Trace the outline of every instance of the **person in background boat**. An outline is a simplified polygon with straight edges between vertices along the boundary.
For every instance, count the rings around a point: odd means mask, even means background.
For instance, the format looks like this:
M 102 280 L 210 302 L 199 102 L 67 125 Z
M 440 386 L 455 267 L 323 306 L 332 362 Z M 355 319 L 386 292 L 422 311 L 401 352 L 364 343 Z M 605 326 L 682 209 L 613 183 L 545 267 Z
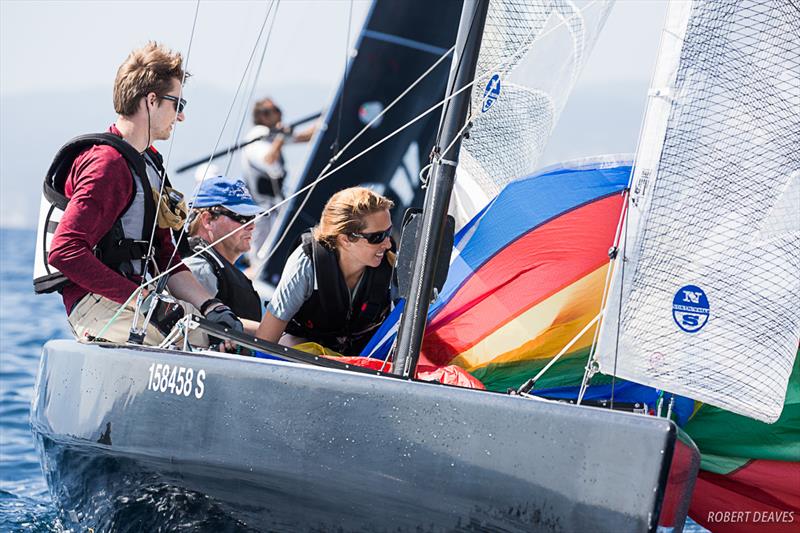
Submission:
M 74 160 L 65 184 L 65 194 L 69 201 L 53 238 L 48 261 L 71 281 L 61 292 L 69 322 L 79 340 L 93 340 L 101 334 L 103 339 L 119 343 L 127 342 L 134 314 L 132 303 L 119 310 L 137 289 L 148 266 L 142 258 L 149 243 L 142 243 L 143 227 L 158 225 L 153 241 L 155 263 L 161 271 L 169 267 L 174 248 L 169 227 L 162 225 L 162 212 L 148 214 L 148 195 L 158 194 L 164 174 L 160 156 L 150 143 L 168 139 L 176 122 L 183 122 L 185 101 L 181 96 L 184 73 L 181 55 L 153 42 L 132 51 L 117 71 L 113 93 L 114 107 L 119 116 L 108 131 L 124 139 L 144 156 L 148 179 L 138 180 L 121 154 L 109 145 L 96 145 L 86 150 Z M 209 293 L 186 267 L 182 265 L 173 271 L 167 284 L 170 294 L 183 301 L 184 312 L 192 312 L 197 307 L 207 319 L 241 331 L 242 325 L 232 311 Z M 143 343 L 150 345 L 159 343 L 165 337 L 162 329 L 150 323 Z M 110 248 L 103 250 L 98 245 L 110 235 L 116 235 Z M 126 260 L 112 261 L 111 255 L 127 252 Z M 180 264 L 180 257 L 176 256 L 170 264 Z M 150 184 L 145 191 L 141 183 Z
M 363 187 L 353 187 L 341 191 L 332 196 L 325 205 L 319 224 L 302 236 L 302 243 L 290 256 L 265 314 L 258 328 L 257 337 L 290 346 L 305 341 L 313 341 L 344 355 L 358 355 L 391 310 L 390 285 L 395 260 L 390 237 L 392 226 L 390 212 L 392 201 Z
M 192 204 L 189 228 L 189 245 L 192 254 L 200 252 L 185 261 L 198 280 L 208 292 L 228 306 L 242 321 L 247 332 L 254 334 L 262 317 L 262 307 L 260 298 L 251 281 L 235 264 L 240 257 L 250 249 L 253 229 L 253 219 L 264 210 L 255 203 L 243 180 L 217 176 L 204 180 L 200 183 Z M 216 241 L 235 231 L 237 232 L 220 241 Z M 208 245 L 215 242 L 212 248 Z
M 283 183 L 287 174 L 284 164 L 282 149 L 288 143 L 304 143 L 310 140 L 317 129 L 316 125 L 297 133 L 282 122 L 282 112 L 270 97 L 255 102 L 253 109 L 253 127 L 246 135 L 245 140 L 262 139 L 249 144 L 242 149 L 242 169 L 253 198 L 265 209 L 269 209 L 283 199 Z M 258 219 L 254 233 L 254 252 L 262 244 L 269 234 L 275 214 Z

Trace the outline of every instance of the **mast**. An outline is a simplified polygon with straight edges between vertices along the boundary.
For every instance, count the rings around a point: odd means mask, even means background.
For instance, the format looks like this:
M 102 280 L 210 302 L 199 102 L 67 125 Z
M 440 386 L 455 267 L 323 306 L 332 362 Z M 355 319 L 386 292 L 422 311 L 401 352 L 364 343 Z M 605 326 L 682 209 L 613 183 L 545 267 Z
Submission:
M 393 373 L 407 377 L 413 377 L 417 363 L 426 323 L 433 285 L 433 278 L 443 238 L 443 233 L 460 150 L 462 130 L 466 121 L 472 90 L 466 89 L 452 98 L 444 108 L 439 130 L 440 135 L 434 150 L 436 156 L 433 163 L 429 188 L 425 196 L 420 233 L 412 265 L 412 276 L 408 299 L 399 326 Z M 465 0 L 462 10 L 454 55 L 446 92 L 446 98 L 474 80 L 482 36 L 490 0 Z

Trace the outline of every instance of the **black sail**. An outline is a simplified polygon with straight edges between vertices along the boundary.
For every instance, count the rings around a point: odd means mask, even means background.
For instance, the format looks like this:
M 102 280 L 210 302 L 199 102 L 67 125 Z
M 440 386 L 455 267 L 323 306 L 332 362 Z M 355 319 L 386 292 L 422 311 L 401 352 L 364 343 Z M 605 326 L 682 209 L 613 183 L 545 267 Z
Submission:
M 462 5 L 462 1 L 431 2 L 424 0 L 376 0 L 368 15 L 356 45 L 357 53 L 350 61 L 347 72 L 325 117 L 327 129 L 318 135 L 302 175 L 290 192 L 298 190 L 315 181 L 332 158 L 334 143 L 343 147 L 376 115 L 412 84 L 454 44 Z M 363 184 L 371 186 L 394 201 L 396 206 L 393 212 L 395 227 L 399 227 L 405 208 L 423 204 L 418 171 L 427 164 L 441 112 L 436 110 L 315 186 L 311 192 L 298 195 L 281 210 L 276 226 L 262 250 L 262 257 L 272 250 L 262 272 L 262 279 L 274 285 L 279 279 L 286 259 L 296 245 L 299 235 L 317 222 L 325 202 L 336 192 L 347 187 Z M 435 69 L 341 155 L 334 168 L 380 140 L 443 99 L 450 65 L 449 59 L 445 59 Z

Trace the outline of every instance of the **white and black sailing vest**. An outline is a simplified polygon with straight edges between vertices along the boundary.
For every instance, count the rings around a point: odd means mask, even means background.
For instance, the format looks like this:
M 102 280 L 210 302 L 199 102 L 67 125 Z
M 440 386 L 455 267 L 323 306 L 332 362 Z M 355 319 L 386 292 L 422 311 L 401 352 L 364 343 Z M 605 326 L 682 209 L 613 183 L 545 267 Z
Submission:
M 271 205 L 282 198 L 282 187 L 286 176 L 285 161 L 281 151 L 276 162 L 270 165 L 257 160 L 262 154 L 257 151 L 256 145 L 246 146 L 242 152 L 242 169 L 252 196 L 261 205 Z M 267 126 L 257 125 L 248 133 L 247 140 L 263 137 L 261 142 L 272 143 L 280 132 L 271 130 Z
M 95 256 L 107 266 L 129 278 L 144 276 L 149 239 L 156 220 L 156 206 L 150 187 L 160 187 L 160 177 L 163 173 L 163 166 L 160 155 L 149 148 L 144 157 L 122 138 L 108 132 L 82 135 L 71 139 L 58 151 L 45 176 L 38 228 L 33 278 L 34 290 L 37 294 L 59 291 L 71 281 L 47 262 L 53 237 L 69 201 L 64 194 L 64 186 L 74 161 L 83 151 L 96 145 L 111 145 L 125 158 L 132 173 L 134 195 L 121 216 L 94 249 Z M 146 188 L 142 176 L 147 176 Z

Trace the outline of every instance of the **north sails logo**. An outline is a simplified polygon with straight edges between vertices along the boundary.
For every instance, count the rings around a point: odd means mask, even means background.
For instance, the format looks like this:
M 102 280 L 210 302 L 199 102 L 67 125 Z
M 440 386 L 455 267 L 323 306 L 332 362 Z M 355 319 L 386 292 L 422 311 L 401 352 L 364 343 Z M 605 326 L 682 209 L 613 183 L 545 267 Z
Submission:
M 496 72 L 492 77 L 485 88 L 483 95 L 482 113 L 488 111 L 499 97 L 501 89 L 500 74 Z
M 693 333 L 702 329 L 709 319 L 710 310 L 708 300 L 704 291 L 698 287 L 693 285 L 687 285 L 678 290 L 674 295 L 672 309 L 673 319 L 680 329 L 688 333 Z

